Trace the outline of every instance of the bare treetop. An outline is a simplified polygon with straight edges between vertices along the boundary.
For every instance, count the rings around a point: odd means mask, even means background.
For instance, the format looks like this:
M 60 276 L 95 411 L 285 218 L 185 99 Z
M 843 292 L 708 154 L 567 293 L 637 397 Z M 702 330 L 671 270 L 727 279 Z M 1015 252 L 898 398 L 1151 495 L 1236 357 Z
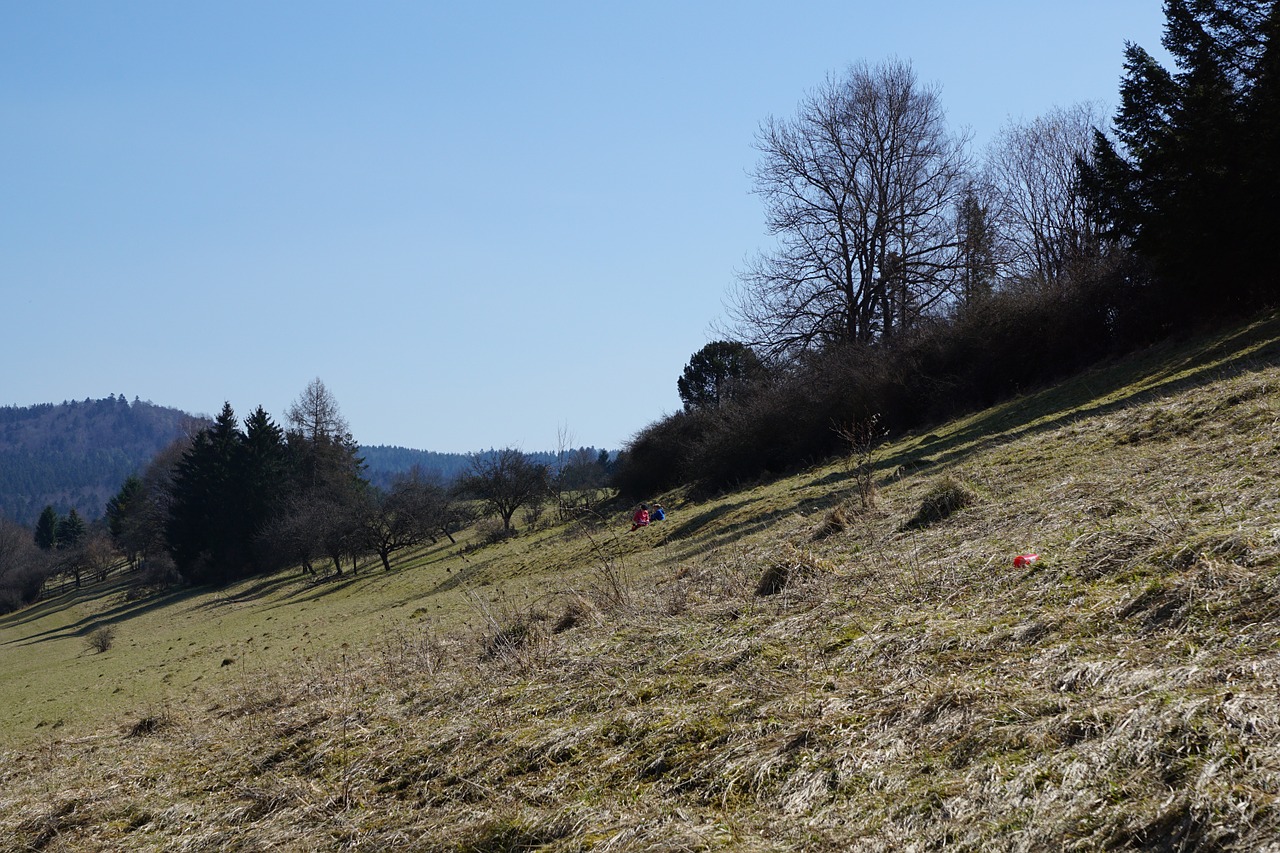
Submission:
M 343 437 L 350 432 L 349 426 L 342 415 L 337 401 L 320 379 L 316 378 L 308 384 L 299 397 L 291 404 L 286 413 L 287 422 L 308 440 L 314 442 L 326 439 Z
M 854 65 L 843 78 L 832 77 L 802 102 L 794 119 L 767 119 L 756 137 L 762 159 L 755 173 L 756 192 L 763 201 L 769 230 L 779 239 L 777 249 L 761 255 L 745 273 L 732 310 L 743 339 L 768 354 L 795 352 L 837 342 L 869 342 L 910 326 L 920 314 L 948 293 L 957 240 L 951 222 L 967 166 L 963 140 L 949 135 L 936 89 L 920 85 L 908 63 L 892 62 L 878 66 Z

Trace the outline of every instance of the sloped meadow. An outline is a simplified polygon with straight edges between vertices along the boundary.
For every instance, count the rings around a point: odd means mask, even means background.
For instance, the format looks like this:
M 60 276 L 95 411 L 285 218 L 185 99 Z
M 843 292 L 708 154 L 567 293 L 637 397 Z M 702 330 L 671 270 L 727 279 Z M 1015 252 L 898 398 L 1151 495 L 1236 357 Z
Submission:
M 664 494 L 669 520 L 628 534 L 624 515 L 554 526 L 483 549 L 425 551 L 390 574 L 368 571 L 337 595 L 318 595 L 300 578 L 235 599 L 247 617 L 277 616 L 277 653 L 219 669 L 197 691 L 158 693 L 108 708 L 91 726 L 46 727 L 6 751 L 0 770 L 0 813 L 9 849 L 560 851 L 601 850 L 1254 850 L 1280 843 L 1280 491 L 1280 325 L 1274 317 L 1210 340 L 1152 351 L 876 451 L 874 488 L 869 495 L 841 462 L 699 503 Z M 324 641 L 302 644 L 285 613 L 304 598 Z M 79 666 L 131 655 L 119 642 L 110 652 L 77 658 Z M 2 622 L 6 642 L 24 628 Z

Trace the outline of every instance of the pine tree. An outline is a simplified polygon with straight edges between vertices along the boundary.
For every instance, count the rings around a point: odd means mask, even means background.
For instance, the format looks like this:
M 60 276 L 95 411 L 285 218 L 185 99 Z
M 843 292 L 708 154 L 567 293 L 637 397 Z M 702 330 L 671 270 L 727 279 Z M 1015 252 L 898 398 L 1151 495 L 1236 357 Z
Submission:
M 272 420 L 260 405 L 245 421 L 245 431 L 236 466 L 236 488 L 243 511 L 240 520 L 240 535 L 247 541 L 256 541 L 258 537 L 281 513 L 290 485 L 289 457 L 283 429 Z M 256 556 L 250 558 L 257 570 L 262 568 Z
M 118 493 L 107 501 L 105 508 L 105 515 L 108 531 L 117 548 L 123 552 L 131 564 L 136 562 L 140 550 L 135 531 L 140 527 L 138 516 L 143 508 L 145 487 L 141 479 L 135 475 L 130 475 L 122 485 Z
M 86 532 L 86 524 L 73 506 L 65 517 L 60 519 L 57 525 L 56 544 L 57 549 L 69 549 L 74 547 L 83 540 Z
M 197 582 L 216 582 L 232 578 L 244 572 L 248 557 L 248 544 L 242 537 L 244 526 L 238 519 L 243 510 L 236 484 L 237 462 L 244 439 L 231 406 L 227 402 L 212 426 L 198 433 L 178 466 L 166 534 L 172 557 L 180 572 L 190 580 Z
M 60 519 L 58 514 L 51 505 L 47 505 L 42 512 L 37 523 L 34 536 L 37 546 L 46 551 L 53 551 L 58 545 L 57 533 Z

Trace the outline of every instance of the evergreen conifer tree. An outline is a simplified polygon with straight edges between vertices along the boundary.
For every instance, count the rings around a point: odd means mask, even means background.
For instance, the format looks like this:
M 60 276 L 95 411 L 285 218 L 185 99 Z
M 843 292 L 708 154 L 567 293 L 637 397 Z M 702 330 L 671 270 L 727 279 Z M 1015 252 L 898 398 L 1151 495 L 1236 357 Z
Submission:
M 196 582 L 216 582 L 229 579 L 243 573 L 248 556 L 248 543 L 241 538 L 245 527 L 240 518 L 243 511 L 237 486 L 237 470 L 244 437 L 240 431 L 231 405 L 227 402 L 212 426 L 198 433 L 177 468 L 166 534 L 175 564 L 185 577 Z
M 51 505 L 47 505 L 42 512 L 36 525 L 34 537 L 37 546 L 46 551 L 53 551 L 57 546 L 57 533 L 60 519 L 58 514 Z
M 1178 322 L 1193 314 L 1246 308 L 1272 297 L 1274 276 L 1269 273 L 1270 244 L 1280 229 L 1276 157 L 1277 0 L 1165 0 L 1166 24 L 1163 43 L 1177 63 L 1177 71 L 1166 70 L 1138 45 L 1128 44 L 1121 93 L 1122 105 L 1115 118 L 1116 145 L 1100 132 L 1095 139 L 1095 165 L 1082 168 L 1083 185 L 1098 220 L 1152 263 L 1161 283 L 1161 303 L 1166 320 Z
M 59 520 L 57 527 L 56 546 L 59 549 L 73 548 L 83 540 L 86 532 L 86 523 L 73 506 L 68 512 L 67 516 Z

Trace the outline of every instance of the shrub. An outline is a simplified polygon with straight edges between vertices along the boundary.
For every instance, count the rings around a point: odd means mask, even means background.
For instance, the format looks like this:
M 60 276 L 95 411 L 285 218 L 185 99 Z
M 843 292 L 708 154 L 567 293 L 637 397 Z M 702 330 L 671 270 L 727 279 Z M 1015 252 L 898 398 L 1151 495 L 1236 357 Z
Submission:
M 85 641 L 86 648 L 96 653 L 103 653 L 107 651 L 112 647 L 115 637 L 115 630 L 110 626 L 101 626 L 86 636 Z

